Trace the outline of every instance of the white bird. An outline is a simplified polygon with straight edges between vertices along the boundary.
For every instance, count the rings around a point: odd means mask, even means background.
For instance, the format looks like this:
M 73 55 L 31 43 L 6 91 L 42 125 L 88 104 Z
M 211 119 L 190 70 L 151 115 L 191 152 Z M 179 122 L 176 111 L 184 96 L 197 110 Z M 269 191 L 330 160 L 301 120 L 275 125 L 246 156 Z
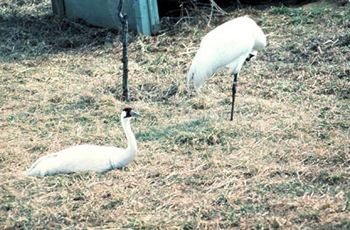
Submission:
M 256 55 L 258 51 L 262 50 L 266 45 L 266 38 L 260 27 L 249 17 L 245 16 L 231 20 L 217 27 L 204 36 L 201 42 L 199 50 L 193 60 L 187 76 L 189 86 L 190 82 L 193 80 L 196 91 L 200 92 L 205 79 L 211 76 L 216 72 L 221 70 L 226 67 L 230 68 L 234 77 L 232 88 L 232 97 L 231 120 L 233 120 L 234 101 L 236 92 L 237 77 L 245 61 L 248 61 Z
M 100 173 L 117 168 L 123 167 L 130 163 L 135 158 L 137 151 L 137 146 L 136 139 L 133 133 L 130 124 L 131 117 L 139 117 L 140 115 L 132 111 L 131 107 L 125 107 L 121 114 L 121 122 L 128 141 L 128 147 L 125 149 L 111 146 L 81 145 L 73 146 L 58 152 L 47 155 L 40 158 L 25 172 L 26 175 L 31 176 L 37 176 L 42 177 L 48 175 L 52 175 L 60 173 L 67 173 L 91 171 Z

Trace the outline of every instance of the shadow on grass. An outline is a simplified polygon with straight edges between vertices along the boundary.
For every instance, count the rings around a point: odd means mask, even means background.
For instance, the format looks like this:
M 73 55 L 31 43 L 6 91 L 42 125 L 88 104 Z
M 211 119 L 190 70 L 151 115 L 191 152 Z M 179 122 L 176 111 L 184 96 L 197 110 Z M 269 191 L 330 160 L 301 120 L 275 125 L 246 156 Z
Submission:
M 205 120 L 197 119 L 195 120 L 181 123 L 165 127 L 157 128 L 152 128 L 145 132 L 140 132 L 136 134 L 138 141 L 154 141 L 165 142 L 182 146 L 187 147 L 201 148 L 205 146 L 210 146 L 219 145 L 224 146 L 233 138 L 237 138 L 238 134 L 236 130 L 230 129 L 222 129 L 219 127 L 213 126 L 213 124 Z
M 139 132 L 137 135 L 137 139 L 140 141 L 158 141 L 162 139 L 166 139 L 169 140 L 173 139 L 181 132 L 190 132 L 194 133 L 198 132 L 198 128 L 199 126 L 203 126 L 204 121 L 202 120 L 197 119 L 197 120 L 186 122 L 184 122 L 180 124 L 173 125 L 166 127 L 162 127 L 161 129 L 157 128 L 152 128 L 145 132 Z
M 81 21 L 75 22 L 65 19 L 60 20 L 52 14 L 51 9 L 45 8 L 40 15 L 35 16 L 20 12 L 15 11 L 9 15 L 9 13 L 5 14 L 0 12 L 0 60 L 7 62 L 14 62 L 36 58 L 48 54 L 63 52 L 74 49 L 81 51 L 87 51 L 94 48 L 108 45 L 119 39 L 117 30 L 111 29 L 93 27 Z

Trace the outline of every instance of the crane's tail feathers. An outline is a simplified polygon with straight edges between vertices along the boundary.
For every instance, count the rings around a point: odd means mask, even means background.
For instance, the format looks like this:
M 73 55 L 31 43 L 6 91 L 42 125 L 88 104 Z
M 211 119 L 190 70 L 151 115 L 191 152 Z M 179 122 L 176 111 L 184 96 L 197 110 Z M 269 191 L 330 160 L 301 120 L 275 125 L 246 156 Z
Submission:
M 44 170 L 43 170 L 36 168 L 31 168 L 23 172 L 23 175 L 27 176 L 31 176 L 42 177 L 46 175 L 50 175 Z
M 32 166 L 27 170 L 23 172 L 25 175 L 30 176 L 37 176 L 41 177 L 46 175 L 45 174 L 47 170 L 47 168 L 43 169 L 42 164 L 40 168 L 40 164 L 43 160 L 57 156 L 57 154 L 56 153 L 50 154 L 38 159 L 38 160 L 34 162 Z M 38 166 L 39 165 L 39 168 Z
M 23 175 L 27 176 L 31 176 L 35 175 L 33 169 L 34 168 L 31 168 L 23 172 Z

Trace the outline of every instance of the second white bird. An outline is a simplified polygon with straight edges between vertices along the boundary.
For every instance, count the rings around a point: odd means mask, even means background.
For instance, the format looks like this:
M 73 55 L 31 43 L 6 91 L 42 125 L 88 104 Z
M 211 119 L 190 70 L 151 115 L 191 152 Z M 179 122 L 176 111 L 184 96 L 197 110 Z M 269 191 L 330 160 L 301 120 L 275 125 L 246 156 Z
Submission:
M 187 78 L 188 78 L 188 85 L 193 80 L 196 91 L 200 92 L 205 79 L 213 75 L 214 73 L 227 67 L 231 69 L 234 76 L 234 81 L 232 87 L 232 98 L 231 121 L 233 118 L 234 98 L 236 93 L 237 77 L 245 61 L 250 59 L 256 55 L 258 51 L 262 50 L 266 45 L 266 38 L 260 27 L 249 17 L 239 17 L 223 24 L 217 27 L 206 35 L 203 38 L 198 51 L 192 62 Z
M 55 153 L 49 154 L 38 159 L 25 173 L 27 176 L 37 176 L 41 177 L 61 173 L 67 173 L 91 171 L 100 173 L 117 168 L 125 167 L 128 164 L 135 158 L 137 151 L 137 145 L 136 140 L 131 128 L 130 123 L 131 118 L 141 116 L 133 111 L 129 106 L 123 109 L 121 116 L 121 122 L 128 141 L 128 147 L 125 149 L 112 146 L 82 145 L 73 146 Z

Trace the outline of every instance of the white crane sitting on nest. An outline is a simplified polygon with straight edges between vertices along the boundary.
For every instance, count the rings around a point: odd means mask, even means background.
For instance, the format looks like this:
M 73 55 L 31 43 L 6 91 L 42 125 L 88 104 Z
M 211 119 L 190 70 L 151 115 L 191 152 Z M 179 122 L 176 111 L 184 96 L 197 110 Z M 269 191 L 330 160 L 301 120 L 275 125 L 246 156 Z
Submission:
M 128 147 L 124 149 L 111 146 L 83 145 L 79 145 L 68 148 L 61 151 L 44 156 L 39 159 L 24 173 L 29 176 L 37 176 L 42 177 L 48 175 L 52 175 L 60 173 L 67 173 L 91 171 L 100 173 L 117 168 L 121 168 L 127 165 L 135 158 L 137 151 L 137 145 L 136 140 L 130 125 L 130 121 L 132 117 L 139 117 L 140 115 L 134 112 L 129 107 L 125 107 L 121 114 L 121 122 L 128 141 Z
M 227 67 L 231 69 L 234 77 L 232 88 L 232 97 L 231 120 L 233 120 L 234 103 L 236 91 L 237 77 L 245 61 L 249 61 L 253 57 L 266 46 L 266 38 L 260 27 L 249 17 L 245 16 L 246 17 L 240 17 L 227 22 L 217 27 L 204 36 L 202 40 L 198 51 L 194 58 L 187 77 L 188 79 L 188 86 L 193 79 L 195 90 L 200 93 L 205 79 L 211 76 L 216 72 L 221 70 Z

